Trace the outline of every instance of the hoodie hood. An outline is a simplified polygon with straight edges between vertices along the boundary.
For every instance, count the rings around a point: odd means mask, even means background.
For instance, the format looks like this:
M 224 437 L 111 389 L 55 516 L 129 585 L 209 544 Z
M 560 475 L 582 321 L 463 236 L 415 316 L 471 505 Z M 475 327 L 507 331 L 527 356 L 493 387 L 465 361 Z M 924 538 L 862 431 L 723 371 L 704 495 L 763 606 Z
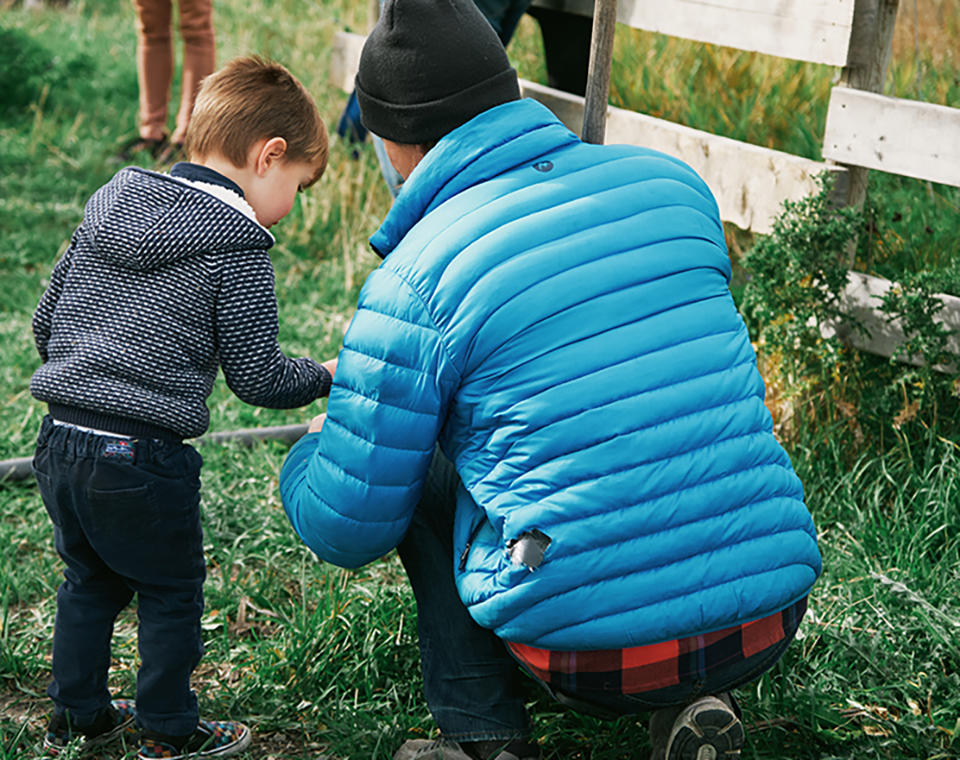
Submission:
M 83 227 L 98 255 L 119 266 L 139 270 L 151 270 L 199 253 L 219 253 L 255 249 L 268 249 L 275 241 L 271 233 L 233 205 L 205 190 L 167 175 L 129 166 L 117 173 L 112 180 L 95 193 L 86 206 Z

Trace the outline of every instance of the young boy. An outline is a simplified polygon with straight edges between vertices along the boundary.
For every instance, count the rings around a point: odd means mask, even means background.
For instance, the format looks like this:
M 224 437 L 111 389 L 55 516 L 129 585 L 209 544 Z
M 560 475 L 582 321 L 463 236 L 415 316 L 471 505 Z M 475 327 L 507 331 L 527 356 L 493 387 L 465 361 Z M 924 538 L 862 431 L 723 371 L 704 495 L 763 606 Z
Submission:
M 183 440 L 201 435 L 209 425 L 206 401 L 220 367 L 231 390 L 247 403 L 274 408 L 297 408 L 328 394 L 336 360 L 321 365 L 308 358 L 290 359 L 280 351 L 269 228 L 290 211 L 297 192 L 314 183 L 326 168 L 327 133 L 311 96 L 283 66 L 254 57 L 236 59 L 204 81 L 196 102 L 186 145 L 190 162 L 177 163 L 168 175 L 128 166 L 91 197 L 81 224 L 54 270 L 32 321 L 42 364 L 31 380 L 31 393 L 50 408 L 40 430 L 34 466 L 42 498 L 53 524 L 56 547 L 66 566 L 58 595 L 50 689 L 54 710 L 43 747 L 54 756 L 75 736 L 92 745 L 105 742 L 137 724 L 142 733 L 140 760 L 235 754 L 250 744 L 250 730 L 241 723 L 199 720 L 197 701 L 188 681 L 203 652 L 200 628 L 205 572 L 199 505 L 201 456 Z M 110 699 L 107 681 L 113 623 L 135 593 L 138 597 L 140 666 L 135 703 Z

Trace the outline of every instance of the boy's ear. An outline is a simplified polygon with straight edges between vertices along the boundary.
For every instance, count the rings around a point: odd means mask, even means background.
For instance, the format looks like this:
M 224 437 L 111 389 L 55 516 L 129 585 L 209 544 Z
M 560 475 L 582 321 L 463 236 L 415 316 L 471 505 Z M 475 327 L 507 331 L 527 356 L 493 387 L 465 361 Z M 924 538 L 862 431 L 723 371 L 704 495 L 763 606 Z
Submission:
M 261 146 L 255 158 L 255 170 L 258 175 L 262 176 L 270 166 L 284 158 L 286 152 L 287 146 L 286 140 L 281 137 L 273 137 L 266 140 Z

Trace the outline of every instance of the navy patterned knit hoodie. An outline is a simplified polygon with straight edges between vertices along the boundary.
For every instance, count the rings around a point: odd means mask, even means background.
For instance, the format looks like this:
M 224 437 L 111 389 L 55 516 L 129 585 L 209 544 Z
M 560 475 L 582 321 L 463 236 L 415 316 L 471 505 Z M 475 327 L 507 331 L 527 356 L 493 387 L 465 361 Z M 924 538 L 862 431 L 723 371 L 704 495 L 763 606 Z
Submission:
M 134 436 L 187 438 L 203 434 L 210 422 L 205 404 L 220 366 L 230 389 L 246 403 L 273 408 L 300 407 L 329 392 L 330 376 L 325 368 L 308 358 L 291 359 L 284 355 L 277 341 L 278 323 L 273 270 L 268 251 L 274 241 L 270 233 L 236 205 L 170 176 L 131 167 L 122 170 L 89 199 L 83 221 L 54 270 L 32 321 L 36 344 L 44 363 L 33 376 L 29 389 L 36 399 L 47 402 L 54 417 L 67 422 Z

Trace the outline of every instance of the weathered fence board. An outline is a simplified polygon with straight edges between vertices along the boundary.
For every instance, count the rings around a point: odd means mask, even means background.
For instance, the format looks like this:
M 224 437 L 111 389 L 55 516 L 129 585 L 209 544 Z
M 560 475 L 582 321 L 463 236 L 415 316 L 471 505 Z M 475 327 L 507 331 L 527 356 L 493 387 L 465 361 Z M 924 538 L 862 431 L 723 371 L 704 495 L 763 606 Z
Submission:
M 768 232 L 785 199 L 797 200 L 816 191 L 815 175 L 825 171 L 842 174 L 842 168 L 719 136 L 632 111 L 610 107 L 607 117 L 605 142 L 634 144 L 651 148 L 679 158 L 689 164 L 706 182 L 717 199 L 722 219 L 745 229 L 761 233 Z M 528 81 L 521 81 L 523 95 L 537 99 L 551 109 L 572 131 L 578 131 L 583 112 L 583 98 Z
M 618 21 L 632 27 L 679 37 L 799 60 L 842 66 L 847 64 L 853 18 L 854 0 L 697 0 L 619 0 Z M 592 15 L 593 0 L 534 0 L 534 5 L 582 15 Z
M 903 327 L 898 320 L 890 321 L 878 309 L 884 294 L 895 284 L 883 278 L 852 271 L 848 275 L 848 283 L 842 297 L 844 312 L 860 322 L 870 335 L 864 335 L 856 330 L 841 330 L 841 336 L 857 348 L 882 356 L 890 357 L 905 339 Z M 960 298 L 944 294 L 938 294 L 945 307 L 934 320 L 953 333 L 947 343 L 947 351 L 960 357 Z M 836 326 L 821 326 L 821 333 L 828 337 L 837 334 Z M 957 364 L 936 366 L 936 370 L 953 373 L 957 371 Z M 904 361 L 915 364 L 921 363 L 918 357 L 901 357 Z
M 761 233 L 768 232 L 784 200 L 802 198 L 816 190 L 815 176 L 824 170 L 842 174 L 842 168 L 722 137 L 631 111 L 610 107 L 607 112 L 605 142 L 634 144 L 652 148 L 677 157 L 691 165 L 705 180 L 717 199 L 722 218 L 742 228 Z M 583 124 L 584 98 L 521 79 L 522 95 L 537 99 L 549 108 L 573 131 L 579 133 Z M 331 67 L 331 80 L 346 90 L 351 90 L 364 39 L 363 35 L 341 32 L 335 36 Z
M 346 92 L 352 92 L 354 88 L 354 79 L 359 66 L 360 55 L 366 38 L 365 35 L 342 31 L 337 31 L 332 44 L 329 74 L 329 81 Z
M 879 95 L 849 88 L 836 87 L 832 90 L 826 124 L 823 152 L 824 157 L 842 163 L 953 185 L 960 186 L 960 109 Z

